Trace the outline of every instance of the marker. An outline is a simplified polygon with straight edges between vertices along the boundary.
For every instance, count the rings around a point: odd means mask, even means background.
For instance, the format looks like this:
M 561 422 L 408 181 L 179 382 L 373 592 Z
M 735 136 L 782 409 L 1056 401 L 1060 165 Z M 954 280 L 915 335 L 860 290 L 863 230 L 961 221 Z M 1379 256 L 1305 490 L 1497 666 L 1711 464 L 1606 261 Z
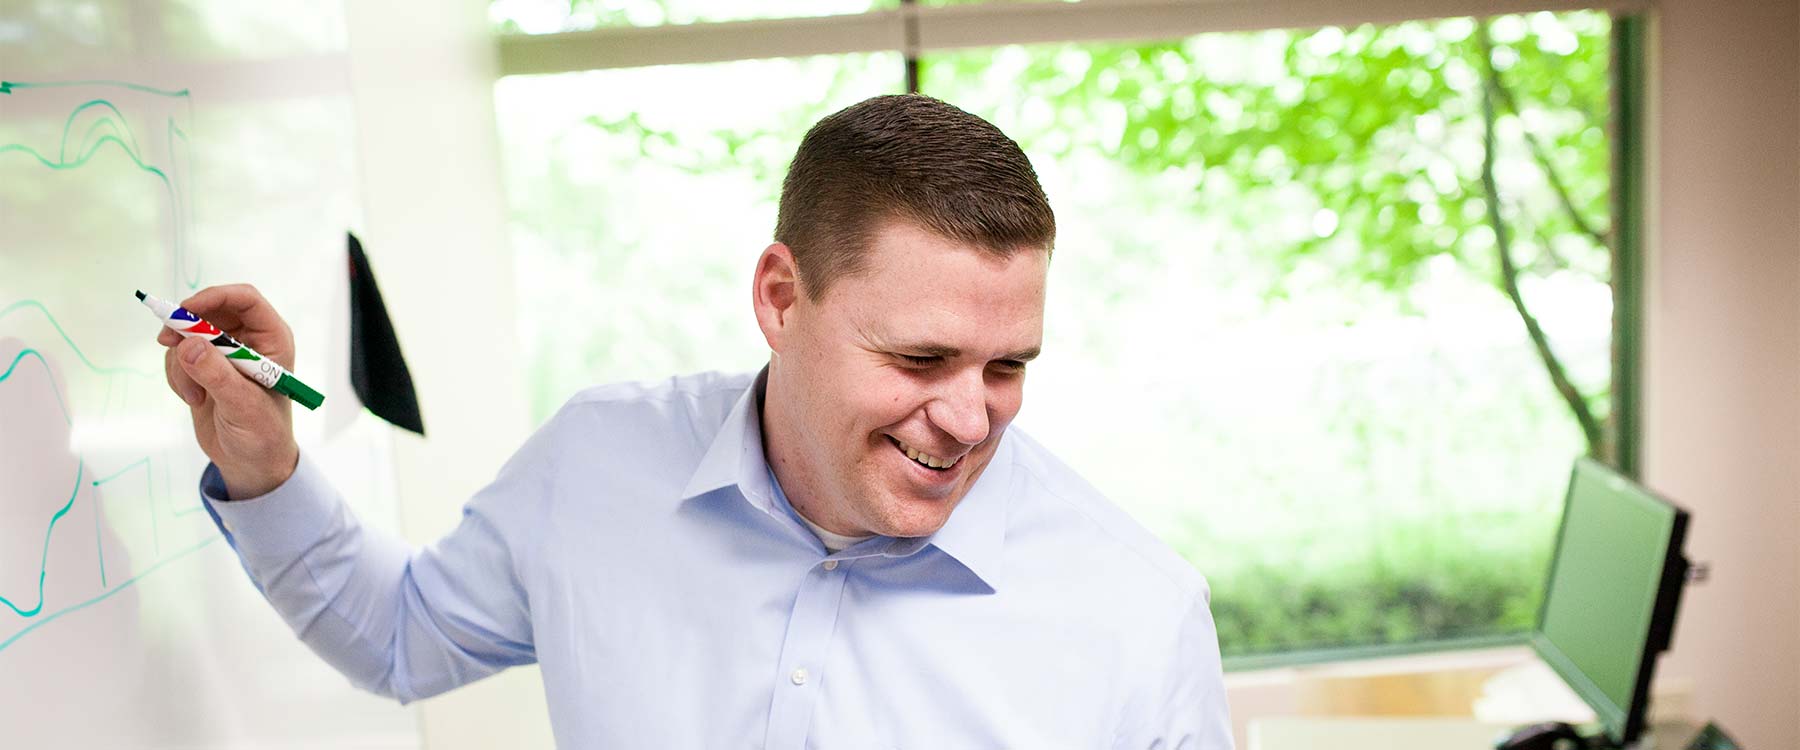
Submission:
M 137 290 L 136 298 L 152 311 L 164 325 L 186 338 L 198 338 L 210 341 L 243 373 L 261 385 L 283 394 L 311 410 L 321 406 L 324 396 L 303 383 L 279 364 L 259 354 L 184 308 Z

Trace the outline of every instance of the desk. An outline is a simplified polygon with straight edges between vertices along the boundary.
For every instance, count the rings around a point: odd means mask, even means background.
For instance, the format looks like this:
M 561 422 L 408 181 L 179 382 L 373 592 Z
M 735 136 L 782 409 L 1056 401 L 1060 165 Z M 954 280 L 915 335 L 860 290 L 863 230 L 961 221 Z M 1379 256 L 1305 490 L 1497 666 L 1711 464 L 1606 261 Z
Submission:
M 1464 718 L 1401 718 L 1389 717 L 1349 718 L 1295 718 L 1259 718 L 1248 725 L 1248 750 L 1483 750 L 1490 750 L 1499 736 L 1512 729 L 1514 725 L 1490 723 Z M 1678 721 L 1658 724 L 1638 746 L 1639 750 L 1683 750 L 1700 729 L 1691 723 Z M 1657 738 L 1674 738 L 1664 743 Z

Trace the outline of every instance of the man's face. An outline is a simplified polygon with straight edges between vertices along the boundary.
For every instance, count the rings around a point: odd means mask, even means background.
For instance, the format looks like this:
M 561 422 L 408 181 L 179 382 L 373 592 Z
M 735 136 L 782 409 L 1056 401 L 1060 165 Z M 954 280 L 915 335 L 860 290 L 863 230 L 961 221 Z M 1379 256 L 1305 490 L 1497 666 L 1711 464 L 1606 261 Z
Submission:
M 902 223 L 891 223 L 875 235 L 865 272 L 835 280 L 816 304 L 799 292 L 781 320 L 770 374 L 765 436 L 776 473 L 797 509 L 827 530 L 848 535 L 924 536 L 937 531 L 990 462 L 1004 430 L 1021 409 L 1024 365 L 1040 349 L 1048 256 L 1043 248 L 1024 248 L 1003 259 Z M 769 326 L 759 293 L 759 317 Z

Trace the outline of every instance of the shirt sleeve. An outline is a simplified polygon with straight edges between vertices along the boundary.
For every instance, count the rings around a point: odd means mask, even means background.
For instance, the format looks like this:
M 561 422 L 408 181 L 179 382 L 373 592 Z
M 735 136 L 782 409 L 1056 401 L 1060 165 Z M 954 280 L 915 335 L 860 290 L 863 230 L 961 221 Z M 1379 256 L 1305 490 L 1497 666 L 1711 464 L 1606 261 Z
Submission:
M 1208 590 L 1204 583 L 1195 594 L 1167 649 L 1167 659 L 1139 700 L 1133 701 L 1120 728 L 1118 748 L 1137 750 L 1233 750 L 1234 742 L 1215 625 L 1210 610 Z
M 421 548 L 362 524 L 303 451 L 293 476 L 268 495 L 229 502 L 217 466 L 209 465 L 200 480 L 206 507 L 255 585 L 301 641 L 360 688 L 407 703 L 455 688 L 511 666 L 536 662 L 528 597 L 519 572 L 530 529 L 540 524 L 548 484 L 543 430 L 504 466 L 496 479 L 467 502 L 459 526 L 434 544 Z

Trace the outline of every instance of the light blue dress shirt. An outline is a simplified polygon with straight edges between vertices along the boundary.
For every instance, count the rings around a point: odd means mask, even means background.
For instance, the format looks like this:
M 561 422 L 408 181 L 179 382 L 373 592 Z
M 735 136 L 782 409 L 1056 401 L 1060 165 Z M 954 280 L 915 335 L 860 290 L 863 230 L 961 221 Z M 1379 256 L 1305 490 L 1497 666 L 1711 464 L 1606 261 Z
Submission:
M 289 481 L 264 497 L 228 502 L 215 466 L 200 482 L 210 511 L 257 587 L 306 644 L 361 688 L 406 702 L 437 694 L 518 664 L 540 663 L 556 741 L 567 748 L 921 748 L 1139 748 L 1229 750 L 1232 742 L 1207 584 L 1196 571 L 1017 429 L 1006 432 L 992 461 L 939 532 L 924 538 L 873 537 L 832 555 L 803 524 L 773 480 L 762 450 L 757 376 L 702 374 L 651 385 L 610 385 L 582 391 L 531 437 L 465 508 L 458 529 L 423 549 L 362 526 L 306 455 Z

